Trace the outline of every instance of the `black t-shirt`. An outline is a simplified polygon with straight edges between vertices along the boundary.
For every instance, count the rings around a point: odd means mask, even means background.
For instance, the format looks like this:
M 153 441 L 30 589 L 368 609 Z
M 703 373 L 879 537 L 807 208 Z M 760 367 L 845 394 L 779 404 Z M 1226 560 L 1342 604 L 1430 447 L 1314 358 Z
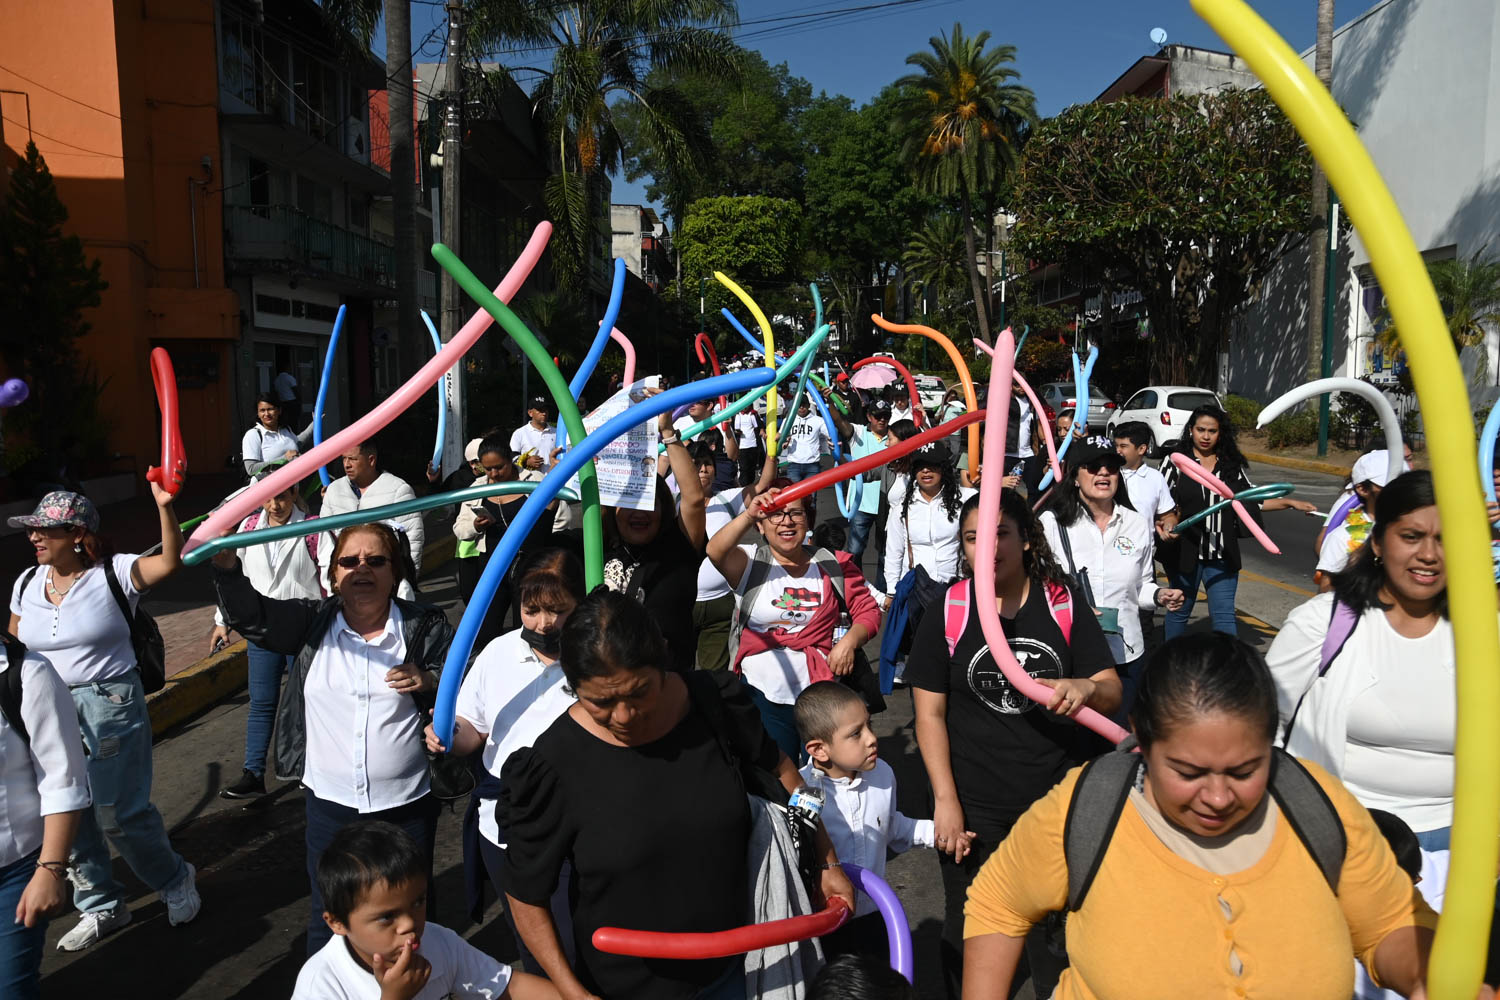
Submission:
M 914 687 L 948 696 L 947 715 L 951 766 L 959 798 L 970 826 L 997 824 L 1007 826 L 1054 785 L 1067 770 L 1091 756 L 1092 741 L 1087 730 L 1050 712 L 1014 689 L 1001 673 L 984 639 L 971 580 L 969 620 L 950 658 L 945 635 L 944 602 L 935 603 L 918 628 L 904 678 Z M 1044 588 L 1034 585 L 1015 619 L 1001 619 L 1014 656 L 1033 678 L 1088 677 L 1115 664 L 1099 624 L 1076 592 L 1072 594 L 1074 617 L 1070 642 L 1066 642 L 1049 609 Z
M 555 888 L 564 859 L 573 864 L 572 908 L 579 978 L 591 991 L 614 1000 L 691 998 L 741 958 L 694 961 L 651 960 L 605 954 L 592 947 L 592 933 L 601 926 L 670 932 L 712 932 L 749 923 L 747 852 L 751 818 L 742 779 L 726 757 L 706 717 L 694 706 L 676 727 L 655 743 L 626 749 L 597 739 L 564 712 L 530 748 L 516 751 L 504 765 L 496 820 L 508 839 L 503 877 L 507 892 L 522 901 L 545 906 Z M 701 681 L 693 675 L 682 682 L 716 684 L 724 702 L 728 744 L 741 759 L 773 772 L 779 755 L 738 679 L 725 670 Z

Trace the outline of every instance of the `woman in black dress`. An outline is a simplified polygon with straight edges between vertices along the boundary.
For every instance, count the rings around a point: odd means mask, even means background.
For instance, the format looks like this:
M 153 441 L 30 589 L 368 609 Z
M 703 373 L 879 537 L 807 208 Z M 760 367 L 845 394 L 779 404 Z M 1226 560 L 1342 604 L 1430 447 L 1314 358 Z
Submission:
M 789 792 L 803 783 L 794 766 L 778 751 L 737 679 L 727 671 L 680 674 L 666 667 L 668 651 L 660 632 L 638 603 L 620 594 L 597 590 L 572 613 L 562 633 L 561 663 L 567 681 L 579 700 L 529 748 L 516 751 L 504 765 L 497 821 L 509 836 L 502 875 L 518 932 L 563 997 L 666 1000 L 744 996 L 740 958 L 695 961 L 651 960 L 604 954 L 592 946 L 592 934 L 600 925 L 673 932 L 716 932 L 748 923 L 747 856 L 751 814 L 742 774 L 747 765 L 772 773 Z M 572 908 L 577 964 L 569 968 L 547 905 L 565 860 L 573 865 Z M 820 826 L 817 853 L 824 863 L 820 887 L 824 896 L 839 896 L 852 905 L 853 893 Z

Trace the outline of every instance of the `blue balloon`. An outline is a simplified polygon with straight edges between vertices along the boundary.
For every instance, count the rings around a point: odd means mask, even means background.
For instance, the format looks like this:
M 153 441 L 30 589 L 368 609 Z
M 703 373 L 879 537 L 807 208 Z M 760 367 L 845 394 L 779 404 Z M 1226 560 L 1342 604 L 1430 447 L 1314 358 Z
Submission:
M 347 309 L 346 305 L 340 305 L 332 330 L 321 375 L 315 406 L 313 420 L 313 440 L 315 447 L 323 442 L 322 426 L 327 394 L 332 376 L 334 358 Z M 331 480 L 325 464 L 319 470 L 319 476 L 324 488 L 330 485 Z
M 457 698 L 467 662 L 483 620 L 502 581 L 528 535 L 556 495 L 578 471 L 610 443 L 636 427 L 685 403 L 770 385 L 775 376 L 772 370 L 761 367 L 709 378 L 673 388 L 640 401 L 604 423 L 562 457 L 522 505 L 486 565 L 451 642 L 440 680 L 433 717 L 433 728 L 443 746 L 451 746 Z
M 1496 492 L 1494 484 L 1494 456 L 1497 437 L 1500 433 L 1500 400 L 1490 411 L 1482 430 L 1479 448 L 1479 460 L 1481 476 L 1481 484 L 1488 502 L 1496 503 Z
M 589 351 L 569 385 L 570 394 L 577 401 L 583 388 L 591 377 L 609 341 L 611 332 L 616 323 L 621 307 L 625 282 L 626 266 L 623 259 L 615 257 L 613 280 L 610 298 L 598 331 Z M 566 449 L 567 431 L 563 421 L 558 421 L 556 431 L 556 447 Z M 544 462 L 548 460 L 548 456 L 542 456 Z
M 807 394 L 823 417 L 832 448 L 835 467 L 844 462 L 843 449 L 831 411 L 821 393 L 815 390 Z M 861 483 L 863 475 L 852 478 L 848 497 L 836 484 L 833 488 L 836 501 L 841 515 L 847 519 L 852 519 L 854 512 L 857 508 L 862 489 Z
M 1089 382 L 1092 371 L 1099 354 L 1097 345 L 1091 345 L 1086 364 L 1081 366 L 1076 352 L 1071 354 L 1075 385 L 1074 426 L 1087 429 L 1089 398 Z M 1057 453 L 1058 463 L 1062 464 L 1067 451 L 1075 437 L 1071 427 L 1069 432 L 1061 443 Z M 1050 467 L 1039 485 L 1039 490 L 1044 490 L 1052 483 L 1053 473 Z
M 815 356 L 810 354 L 801 366 L 796 386 L 787 409 L 787 417 L 782 422 L 778 439 L 778 448 L 784 447 L 790 431 L 797 419 L 796 412 L 800 405 Z
M 756 339 L 744 325 L 740 323 L 730 310 L 726 308 L 721 308 L 721 313 L 730 324 L 750 345 L 753 350 L 759 355 L 764 356 L 764 346 L 762 342 Z M 775 359 L 778 364 L 783 363 L 787 357 L 778 354 Z
M 447 395 L 445 390 L 449 379 L 453 377 L 452 369 L 437 384 L 438 418 L 436 436 L 431 464 L 434 469 L 441 470 L 442 455 L 446 434 Z M 420 314 L 433 340 L 435 351 L 440 353 L 442 349 L 441 338 L 426 310 L 421 310 Z

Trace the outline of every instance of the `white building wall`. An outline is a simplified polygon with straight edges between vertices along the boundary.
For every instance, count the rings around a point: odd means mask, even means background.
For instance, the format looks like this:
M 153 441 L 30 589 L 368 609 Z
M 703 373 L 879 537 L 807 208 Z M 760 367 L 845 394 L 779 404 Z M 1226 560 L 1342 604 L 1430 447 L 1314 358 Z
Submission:
M 642 242 L 643 214 L 641 205 L 610 204 L 612 238 L 611 257 L 624 259 L 628 270 L 639 277 L 642 272 Z

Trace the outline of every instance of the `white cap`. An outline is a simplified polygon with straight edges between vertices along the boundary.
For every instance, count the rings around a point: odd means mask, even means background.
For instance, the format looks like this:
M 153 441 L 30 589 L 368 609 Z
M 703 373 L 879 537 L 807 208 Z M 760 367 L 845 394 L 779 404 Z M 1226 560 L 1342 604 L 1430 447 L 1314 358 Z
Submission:
M 481 438 L 476 438 L 469 441 L 465 448 L 464 455 L 465 462 L 473 462 L 479 460 L 479 448 L 482 442 Z
M 1387 450 L 1381 449 L 1366 453 L 1356 460 L 1351 471 L 1350 482 L 1355 485 L 1368 481 L 1383 488 L 1386 484 L 1389 465 L 1389 454 Z

